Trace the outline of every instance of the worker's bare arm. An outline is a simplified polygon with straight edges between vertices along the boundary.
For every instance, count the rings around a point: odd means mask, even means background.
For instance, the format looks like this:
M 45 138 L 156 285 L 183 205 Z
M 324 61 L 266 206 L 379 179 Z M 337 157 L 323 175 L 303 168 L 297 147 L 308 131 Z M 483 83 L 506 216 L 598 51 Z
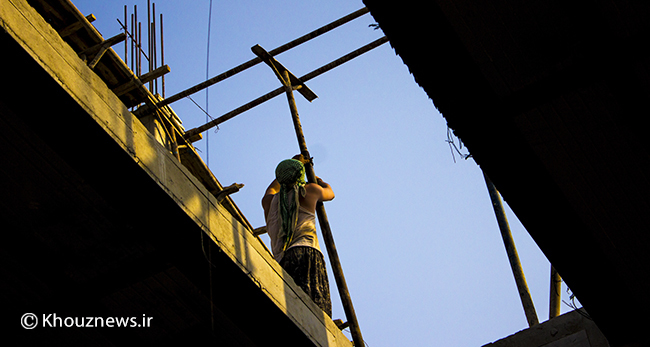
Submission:
M 315 195 L 319 201 L 330 201 L 334 199 L 335 195 L 330 185 L 322 180 L 320 177 L 316 177 L 317 182 L 314 184 L 307 184 L 308 193 L 311 191 L 313 195 Z
M 273 180 L 266 190 L 261 202 L 264 210 L 265 216 L 268 214 L 269 208 L 274 195 L 278 193 L 280 189 L 280 184 L 276 181 L 278 180 Z
M 320 177 L 316 177 L 317 181 L 317 183 L 321 188 L 322 186 L 322 195 L 321 200 L 324 201 L 330 201 L 334 199 L 335 195 L 330 185 L 322 180 Z

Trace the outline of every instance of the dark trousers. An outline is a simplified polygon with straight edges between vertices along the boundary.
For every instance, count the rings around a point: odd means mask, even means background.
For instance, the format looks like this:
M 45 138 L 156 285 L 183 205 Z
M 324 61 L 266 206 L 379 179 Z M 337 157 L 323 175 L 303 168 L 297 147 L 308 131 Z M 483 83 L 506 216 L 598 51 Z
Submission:
M 321 309 L 331 317 L 331 304 L 329 284 L 323 254 L 318 250 L 311 247 L 296 246 L 286 250 L 279 264 L 291 275 L 294 280 L 312 299 Z

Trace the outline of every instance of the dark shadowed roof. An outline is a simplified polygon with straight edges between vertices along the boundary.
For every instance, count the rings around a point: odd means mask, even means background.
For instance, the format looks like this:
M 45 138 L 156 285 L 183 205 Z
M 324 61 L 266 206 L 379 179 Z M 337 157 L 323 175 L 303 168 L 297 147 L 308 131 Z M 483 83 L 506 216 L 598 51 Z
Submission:
M 643 118 L 648 116 L 650 56 L 648 52 L 650 2 L 598 1 L 586 6 L 559 1 L 486 1 L 443 0 L 428 2 L 409 0 L 397 2 L 363 0 L 418 83 L 427 93 L 455 133 L 467 146 L 476 161 L 492 180 L 528 231 L 613 345 L 646 345 L 648 338 L 638 317 L 650 308 L 650 260 L 648 256 L 650 217 L 650 162 Z

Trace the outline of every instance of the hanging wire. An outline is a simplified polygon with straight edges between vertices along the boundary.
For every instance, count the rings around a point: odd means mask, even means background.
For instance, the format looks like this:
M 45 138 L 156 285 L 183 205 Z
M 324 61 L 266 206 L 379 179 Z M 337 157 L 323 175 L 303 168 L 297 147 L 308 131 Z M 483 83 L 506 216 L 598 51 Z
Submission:
M 576 298 L 574 293 L 567 286 L 567 294 L 569 294 L 569 300 L 571 301 L 570 303 L 564 300 L 562 300 L 563 303 L 584 317 L 590 320 L 593 320 L 590 316 L 584 309 L 583 307 L 578 307 L 576 303 L 575 302 Z
M 193 99 L 188 94 L 187 98 L 194 103 L 194 105 L 198 108 L 206 115 L 206 119 L 209 118 L 210 120 L 214 120 L 214 118 Z M 219 130 L 220 129 L 218 125 L 216 125 L 216 128 L 214 132 L 216 134 Z M 199 151 L 202 151 L 197 147 L 196 149 Z M 207 141 L 207 136 L 206 138 L 206 143 Z
M 206 118 L 209 117 L 212 121 L 214 118 L 194 100 L 190 97 L 192 96 L 187 96 L 187 98 L 191 100 L 206 116 Z
M 448 125 L 447 128 L 447 138 L 446 142 L 449 143 L 451 153 L 454 163 L 456 163 L 456 161 L 454 151 L 461 157 L 466 160 L 470 158 L 471 158 L 471 154 L 467 153 L 462 153 L 461 150 L 463 149 L 463 145 L 462 141 L 458 138 L 459 145 L 457 146 L 454 140 L 455 136 L 449 127 Z
M 213 279 L 212 275 L 213 267 L 211 253 L 211 247 L 208 247 L 209 278 L 210 288 L 210 295 L 211 325 L 213 333 L 215 329 L 214 313 L 213 294 Z M 209 63 L 211 22 L 212 12 L 212 0 L 210 0 L 209 6 L 208 23 L 207 46 L 206 69 L 206 81 L 209 77 Z M 209 88 L 206 88 L 206 99 L 205 101 L 206 107 L 203 111 L 206 115 L 206 123 L 212 118 L 209 114 L 209 93 L 208 95 Z M 210 165 L 209 144 L 209 132 L 206 132 L 206 162 L 208 170 Z M 203 232 L 201 229 L 201 243 L 204 255 L 206 256 L 204 247 L 203 236 Z M 208 228 L 210 225 L 210 214 L 208 210 L 207 217 L 208 215 Z M 188 96 L 199 108 L 201 107 Z

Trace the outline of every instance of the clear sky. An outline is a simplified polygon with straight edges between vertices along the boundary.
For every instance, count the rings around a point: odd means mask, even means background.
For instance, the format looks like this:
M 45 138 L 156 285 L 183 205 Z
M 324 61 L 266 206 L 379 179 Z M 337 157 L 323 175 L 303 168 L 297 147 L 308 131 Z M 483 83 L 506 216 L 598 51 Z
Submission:
M 314 157 L 316 174 L 332 185 L 337 197 L 325 206 L 362 332 L 368 346 L 481 346 L 528 327 L 480 168 L 470 159 L 453 158 L 447 139 L 447 123 L 388 43 L 380 47 L 306 83 L 320 97 L 310 103 L 296 93 L 297 105 L 310 154 Z M 166 79 L 167 97 L 205 80 L 218 74 L 255 57 L 249 48 L 258 43 L 268 51 L 365 6 L 361 1 L 269 0 L 213 1 L 208 60 L 208 35 L 209 1 L 155 1 L 157 14 L 164 15 L 165 63 L 172 68 Z M 282 95 L 213 129 L 195 144 L 221 184 L 242 183 L 246 186 L 232 197 L 254 227 L 265 225 L 260 201 L 278 162 L 299 152 L 286 97 Z M 375 22 L 369 13 L 346 25 L 276 57 L 298 77 L 384 35 L 368 26 Z M 206 91 L 191 96 L 215 118 L 280 86 L 272 71 L 263 63 L 210 88 L 206 99 Z M 547 321 L 550 264 L 508 208 L 508 218 L 540 321 Z M 139 19 L 146 21 L 146 0 L 72 0 L 85 15 L 92 13 L 98 18 L 94 24 L 105 38 L 121 33 L 117 18 L 123 21 L 125 4 L 130 15 L 137 4 Z M 206 115 L 187 98 L 171 105 L 189 130 L 206 122 Z M 333 277 L 330 272 L 334 318 L 345 318 Z M 570 301 L 563 284 L 563 300 Z M 123 44 L 113 48 L 123 55 Z M 563 303 L 562 313 L 571 310 Z

